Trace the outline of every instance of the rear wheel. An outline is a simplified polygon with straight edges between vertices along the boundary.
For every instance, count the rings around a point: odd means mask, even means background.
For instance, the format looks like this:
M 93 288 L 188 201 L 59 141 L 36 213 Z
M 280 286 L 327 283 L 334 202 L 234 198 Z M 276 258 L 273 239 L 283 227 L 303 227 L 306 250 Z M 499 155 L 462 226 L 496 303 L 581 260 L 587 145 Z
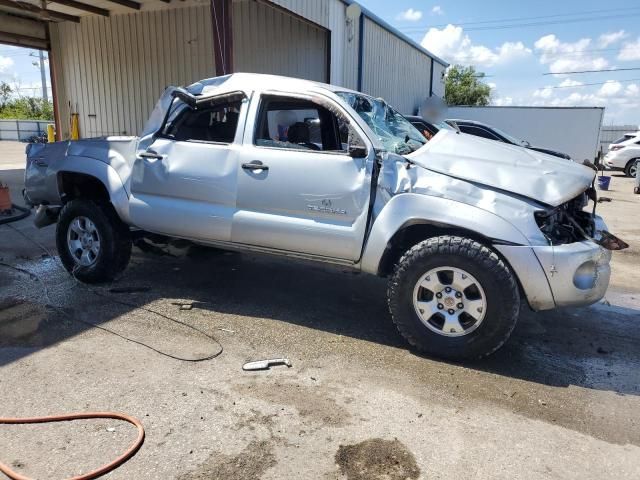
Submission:
M 625 174 L 630 177 L 635 178 L 637 169 L 638 168 L 638 164 L 640 161 L 640 159 L 634 159 L 630 161 L 629 161 L 624 170 Z
M 78 199 L 67 203 L 61 210 L 56 230 L 56 242 L 61 261 L 67 270 L 80 280 L 89 283 L 103 282 L 112 280 L 126 268 L 131 254 L 131 241 L 128 227 L 120 220 L 111 204 Z
M 399 262 L 389 283 L 388 294 L 389 307 L 395 324 L 400 332 L 411 345 L 426 353 L 453 360 L 480 358 L 491 354 L 504 344 L 515 326 L 519 313 L 520 299 L 518 287 L 513 274 L 496 253 L 485 246 L 471 239 L 452 236 L 440 236 L 423 241 L 408 251 Z

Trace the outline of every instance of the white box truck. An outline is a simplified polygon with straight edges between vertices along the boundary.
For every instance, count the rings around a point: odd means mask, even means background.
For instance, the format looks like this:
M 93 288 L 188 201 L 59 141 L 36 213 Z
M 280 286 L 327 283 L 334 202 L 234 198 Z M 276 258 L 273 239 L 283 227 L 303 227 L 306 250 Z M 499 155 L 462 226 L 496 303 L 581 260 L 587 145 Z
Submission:
M 449 119 L 461 119 L 478 121 L 496 127 L 537 147 L 543 147 L 568 154 L 575 161 L 580 163 L 584 160 L 594 161 L 598 155 L 600 135 L 604 111 L 604 107 L 539 107 L 517 106 L 486 106 L 482 107 L 464 106 L 449 107 L 445 115 Z

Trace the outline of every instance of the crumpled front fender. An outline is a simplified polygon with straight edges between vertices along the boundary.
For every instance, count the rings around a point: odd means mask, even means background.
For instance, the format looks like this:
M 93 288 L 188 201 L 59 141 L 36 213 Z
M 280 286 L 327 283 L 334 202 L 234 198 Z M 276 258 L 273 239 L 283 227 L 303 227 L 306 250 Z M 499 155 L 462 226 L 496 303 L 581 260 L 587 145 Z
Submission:
M 362 271 L 369 273 L 377 274 L 381 259 L 390 240 L 400 229 L 413 224 L 431 224 L 458 228 L 470 230 L 488 238 L 519 245 L 529 245 L 527 238 L 513 225 L 497 215 L 477 207 L 445 198 L 431 196 L 412 193 L 403 193 L 390 199 L 377 217 L 372 227 L 360 262 Z
M 505 243 L 521 245 L 530 245 L 525 235 L 509 222 L 495 214 L 471 205 L 440 197 L 409 193 L 404 193 L 392 197 L 384 207 L 373 223 L 361 261 L 361 269 L 366 272 L 376 274 L 378 273 L 381 259 L 389 242 L 397 231 L 405 227 L 414 224 L 432 224 L 442 226 L 450 226 L 475 232 L 485 237 Z
M 543 310 L 555 307 L 553 295 L 545 273 L 527 237 L 511 223 L 495 214 L 477 207 L 441 197 L 428 196 L 420 194 L 404 193 L 392 197 L 385 205 L 373 224 L 360 264 L 361 270 L 378 275 L 383 254 L 394 234 L 407 226 L 414 224 L 426 224 L 463 229 L 474 232 L 495 242 L 494 248 L 503 257 L 518 279 L 530 307 L 534 310 Z

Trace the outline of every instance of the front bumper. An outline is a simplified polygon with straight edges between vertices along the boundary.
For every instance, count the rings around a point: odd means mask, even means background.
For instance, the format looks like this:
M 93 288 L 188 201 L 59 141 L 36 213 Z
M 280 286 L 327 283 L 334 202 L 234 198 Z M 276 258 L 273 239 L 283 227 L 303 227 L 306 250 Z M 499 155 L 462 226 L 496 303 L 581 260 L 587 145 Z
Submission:
M 603 163 L 606 168 L 613 170 L 620 170 L 625 168 L 626 162 L 624 159 L 608 153 L 603 159 Z
M 584 241 L 565 245 L 542 247 L 534 247 L 534 251 L 544 271 L 553 296 L 555 307 L 591 305 L 603 298 L 608 288 L 611 270 L 610 266 L 611 252 L 592 241 Z
M 579 242 L 554 246 L 501 246 L 497 247 L 511 265 L 519 279 L 530 306 L 534 311 L 547 310 L 557 307 L 590 305 L 603 298 L 608 288 L 611 270 L 610 266 L 611 252 L 591 239 Z M 596 217 L 596 230 L 606 230 L 606 226 L 600 217 Z

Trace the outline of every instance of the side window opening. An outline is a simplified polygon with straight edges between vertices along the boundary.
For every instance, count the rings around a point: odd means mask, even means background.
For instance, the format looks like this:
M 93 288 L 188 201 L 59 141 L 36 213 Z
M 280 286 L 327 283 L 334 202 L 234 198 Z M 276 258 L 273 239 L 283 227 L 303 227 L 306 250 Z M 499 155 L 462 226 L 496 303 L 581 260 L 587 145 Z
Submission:
M 355 139 L 357 135 L 349 125 L 347 120 L 335 114 L 323 106 L 308 100 L 267 95 L 262 98 L 254 142 L 257 146 L 315 151 L 334 152 L 347 152 L 349 144 L 349 136 L 353 137 L 350 144 L 356 143 Z M 360 144 L 364 145 L 361 139 Z
M 193 109 L 185 104 L 180 104 L 170 115 L 162 131 L 162 136 L 178 141 L 190 141 L 220 143 L 232 143 L 236 133 L 241 105 L 241 101 L 231 101 L 222 103 L 216 102 Z M 175 102 L 181 102 L 177 98 Z

